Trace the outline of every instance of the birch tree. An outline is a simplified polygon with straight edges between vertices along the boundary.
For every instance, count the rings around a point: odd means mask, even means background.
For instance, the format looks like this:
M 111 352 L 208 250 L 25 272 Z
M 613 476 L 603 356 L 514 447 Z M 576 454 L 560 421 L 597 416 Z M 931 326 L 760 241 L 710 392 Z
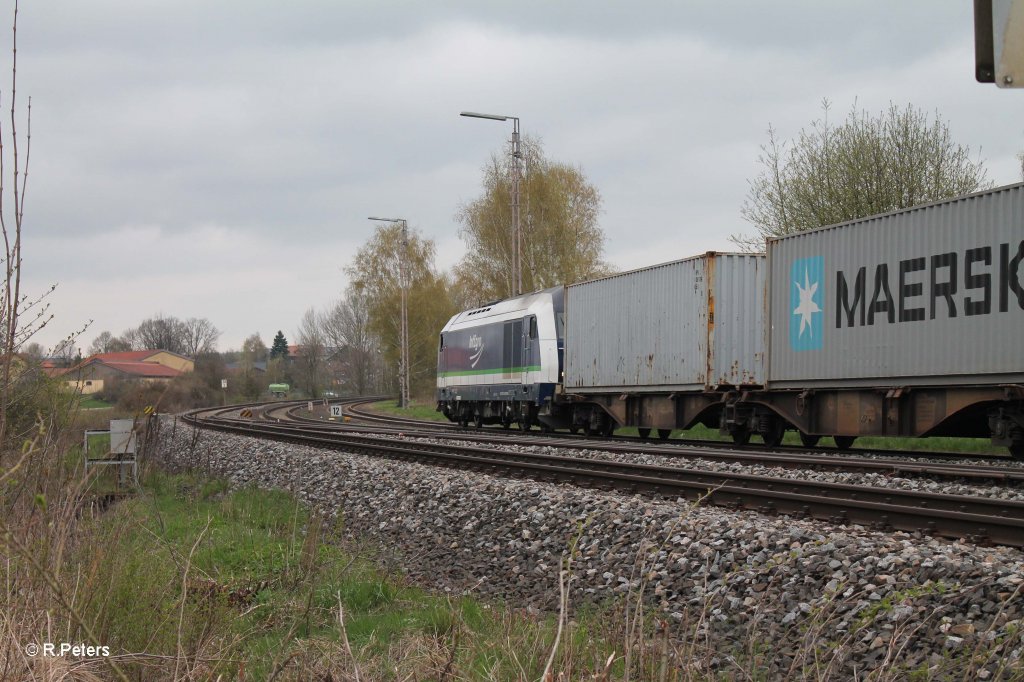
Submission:
M 525 171 L 520 183 L 520 211 L 523 291 L 527 292 L 607 274 L 611 269 L 602 259 L 605 237 L 598 223 L 601 207 L 601 194 L 587 179 L 581 168 L 546 159 L 540 140 L 526 136 L 521 145 Z M 462 206 L 455 217 L 462 226 L 459 233 L 466 246 L 466 255 L 455 269 L 456 278 L 469 290 L 476 292 L 476 303 L 508 297 L 512 291 L 512 265 L 514 236 L 512 216 L 512 169 L 510 156 L 494 154 L 483 169 L 483 192 L 478 198 Z

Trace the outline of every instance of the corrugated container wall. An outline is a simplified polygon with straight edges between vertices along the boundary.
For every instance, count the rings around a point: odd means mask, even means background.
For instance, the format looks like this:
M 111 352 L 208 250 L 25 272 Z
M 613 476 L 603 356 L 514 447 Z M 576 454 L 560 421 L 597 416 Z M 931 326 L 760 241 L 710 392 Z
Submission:
M 1019 383 L 1024 377 L 1024 185 L 1014 185 L 960 198 L 780 238 L 768 243 L 770 287 L 769 383 L 772 387 L 953 385 Z
M 763 383 L 765 354 L 763 318 L 766 275 L 764 256 L 757 254 L 724 254 L 711 252 L 694 258 L 668 263 L 569 286 L 566 291 L 565 390 L 648 392 L 682 390 L 703 390 L 723 385 L 757 385 Z

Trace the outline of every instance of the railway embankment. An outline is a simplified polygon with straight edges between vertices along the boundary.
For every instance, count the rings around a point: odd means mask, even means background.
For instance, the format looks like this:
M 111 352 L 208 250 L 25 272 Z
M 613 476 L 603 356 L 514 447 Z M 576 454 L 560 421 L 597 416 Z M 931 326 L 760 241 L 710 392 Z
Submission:
M 567 586 L 569 608 L 594 607 L 635 614 L 638 603 L 658 617 L 669 637 L 700 643 L 710 666 L 727 670 L 739 660 L 759 660 L 767 671 L 790 673 L 810 670 L 839 678 L 875 669 L 930 672 L 934 675 L 999 680 L 1024 673 L 1024 553 L 1014 549 L 940 540 L 917 534 L 877 532 L 863 528 L 696 506 L 681 500 L 661 500 L 373 458 L 192 428 L 178 421 L 174 428 L 163 428 L 158 457 L 173 466 L 199 468 L 229 479 L 233 485 L 286 489 L 313 506 L 342 517 L 346 532 L 363 539 L 371 538 L 415 580 L 441 591 L 478 594 L 530 609 L 557 611 L 560 606 L 560 581 Z

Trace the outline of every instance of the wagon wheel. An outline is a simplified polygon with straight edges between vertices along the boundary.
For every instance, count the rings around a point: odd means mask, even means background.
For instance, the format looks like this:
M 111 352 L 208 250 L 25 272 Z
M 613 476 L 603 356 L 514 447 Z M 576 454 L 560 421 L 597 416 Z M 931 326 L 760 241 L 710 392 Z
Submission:
M 1008 447 L 1010 455 L 1015 459 L 1020 460 L 1024 460 L 1024 439 L 1014 439 Z
M 836 435 L 838 436 L 833 436 L 836 446 L 840 450 L 848 450 L 853 444 L 856 439 L 856 436 L 840 436 Z
M 820 439 L 820 435 L 814 435 L 805 433 L 801 431 L 799 435 L 802 445 L 809 448 L 814 447 L 817 445 Z
M 749 442 L 751 435 L 749 428 L 738 426 L 731 430 L 731 434 L 734 444 L 739 445 L 745 445 Z
M 638 434 L 641 439 L 645 440 L 650 436 L 651 428 L 641 427 L 638 430 Z
M 785 423 L 779 419 L 772 419 L 766 431 L 761 434 L 763 442 L 767 447 L 774 448 L 781 444 L 785 433 Z
M 658 438 L 661 440 L 668 440 L 671 433 L 671 429 L 658 429 L 657 432 Z
M 580 430 L 578 426 L 574 425 L 570 426 L 568 430 L 569 430 L 570 434 L 576 435 L 579 431 Z
M 481 413 L 477 412 L 474 416 L 474 425 L 476 429 L 481 429 L 483 425 L 483 418 Z
M 616 427 L 616 423 L 612 420 L 608 419 L 606 423 L 602 425 L 601 431 L 601 435 L 605 437 L 609 437 L 613 436 Z

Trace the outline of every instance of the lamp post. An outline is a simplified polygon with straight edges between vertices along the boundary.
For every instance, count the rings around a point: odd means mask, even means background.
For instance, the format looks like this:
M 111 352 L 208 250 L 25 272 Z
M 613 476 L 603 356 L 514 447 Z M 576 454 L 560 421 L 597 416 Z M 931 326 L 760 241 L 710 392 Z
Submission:
M 407 297 L 407 278 L 406 274 L 407 266 L 408 237 L 407 220 L 400 218 L 391 218 L 369 217 L 368 219 L 372 221 L 388 222 L 394 224 L 400 224 L 402 229 L 402 250 L 399 256 L 399 273 L 401 296 L 400 331 L 400 362 L 399 372 L 400 388 L 399 407 L 407 407 L 409 403 L 409 371 L 408 342 Z
M 520 118 L 513 116 L 497 115 L 463 111 L 460 116 L 501 121 L 513 120 L 512 145 L 513 169 L 512 205 L 513 237 L 512 280 L 512 296 L 518 296 L 522 290 L 522 256 L 520 210 L 520 166 L 521 162 L 520 139 Z

